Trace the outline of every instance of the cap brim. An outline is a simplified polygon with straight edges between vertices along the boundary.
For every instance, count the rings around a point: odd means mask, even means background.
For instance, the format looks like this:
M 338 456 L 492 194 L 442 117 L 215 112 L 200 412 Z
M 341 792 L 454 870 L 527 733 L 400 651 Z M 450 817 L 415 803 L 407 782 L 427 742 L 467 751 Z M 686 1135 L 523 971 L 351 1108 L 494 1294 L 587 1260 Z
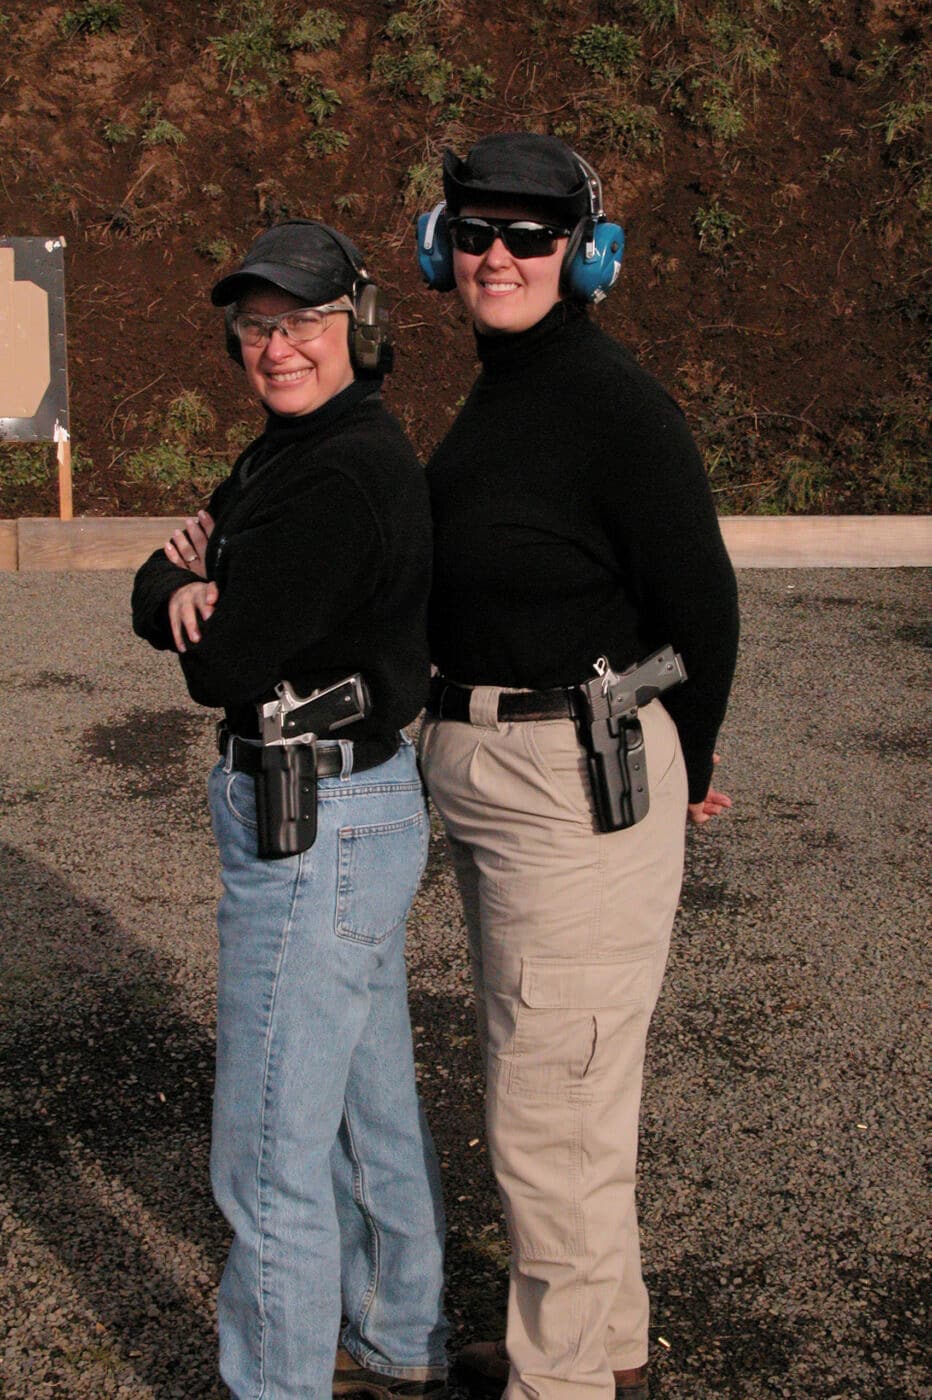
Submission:
M 220 280 L 211 290 L 210 299 L 214 306 L 226 306 L 236 301 L 249 286 L 251 281 L 257 279 L 267 282 L 301 299 L 309 306 L 321 305 L 344 293 L 345 288 L 326 278 L 316 278 L 308 271 L 269 262 L 258 262 L 242 268 Z

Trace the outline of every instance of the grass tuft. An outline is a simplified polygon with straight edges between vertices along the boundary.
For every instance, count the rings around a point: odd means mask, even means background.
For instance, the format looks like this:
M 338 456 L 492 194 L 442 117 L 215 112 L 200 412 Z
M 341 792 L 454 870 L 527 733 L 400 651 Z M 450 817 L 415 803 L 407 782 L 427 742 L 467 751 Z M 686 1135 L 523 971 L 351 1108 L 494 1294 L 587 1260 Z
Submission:
M 699 208 L 693 218 L 693 224 L 697 234 L 700 251 L 713 256 L 721 256 L 736 240 L 743 228 L 743 224 L 739 216 L 730 212 L 721 206 L 716 196 L 709 205 Z
M 287 31 L 283 41 L 286 48 L 293 49 L 309 49 L 314 52 L 337 45 L 346 27 L 346 21 L 327 7 L 307 11 L 298 22 Z
M 577 35 L 569 47 L 571 55 L 594 73 L 610 78 L 626 76 L 636 65 L 640 54 L 641 42 L 639 36 L 629 33 L 616 24 L 593 24 Z
M 103 138 L 109 145 L 114 146 L 125 144 L 135 139 L 136 133 L 135 128 L 123 122 L 109 120 L 104 122 L 102 129 Z
M 187 142 L 187 136 L 176 126 L 165 118 L 158 118 L 146 132 L 142 138 L 142 145 L 148 147 L 163 145 L 179 146 Z
M 85 3 L 64 12 L 59 21 L 59 31 L 66 39 L 75 35 L 94 35 L 107 31 L 116 31 L 122 23 L 124 8 L 122 0 L 85 0 Z
M 329 156 L 344 150 L 349 144 L 349 137 L 344 131 L 331 128 L 325 128 L 321 127 L 311 133 L 303 143 L 304 151 L 312 158 Z

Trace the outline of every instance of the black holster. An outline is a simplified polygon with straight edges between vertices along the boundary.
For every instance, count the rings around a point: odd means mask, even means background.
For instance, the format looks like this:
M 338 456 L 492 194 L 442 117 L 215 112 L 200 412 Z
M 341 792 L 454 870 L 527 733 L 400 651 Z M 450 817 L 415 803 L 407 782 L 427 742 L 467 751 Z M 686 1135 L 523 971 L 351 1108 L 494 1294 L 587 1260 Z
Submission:
M 317 791 L 316 744 L 263 745 L 261 752 L 261 771 L 255 775 L 258 828 L 258 855 L 264 859 L 278 859 L 301 853 L 313 846 L 317 831 Z
M 587 723 L 585 716 L 577 716 L 577 727 L 587 754 L 588 769 L 599 828 L 603 833 L 629 828 L 644 818 L 649 808 L 649 792 L 642 724 L 636 719 L 608 718 Z

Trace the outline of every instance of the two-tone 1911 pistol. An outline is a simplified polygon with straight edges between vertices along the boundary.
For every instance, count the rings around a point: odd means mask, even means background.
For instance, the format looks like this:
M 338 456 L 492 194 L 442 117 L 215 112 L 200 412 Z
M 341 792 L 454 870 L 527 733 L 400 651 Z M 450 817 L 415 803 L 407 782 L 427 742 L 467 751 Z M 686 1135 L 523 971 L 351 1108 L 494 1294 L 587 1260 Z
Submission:
M 682 658 L 670 645 L 620 673 L 612 670 L 606 657 L 600 657 L 594 664 L 595 676 L 576 687 L 577 726 L 587 753 L 590 779 L 600 829 L 607 832 L 628 828 L 642 819 L 649 811 L 649 790 L 642 729 L 637 717 L 639 708 L 687 678 Z

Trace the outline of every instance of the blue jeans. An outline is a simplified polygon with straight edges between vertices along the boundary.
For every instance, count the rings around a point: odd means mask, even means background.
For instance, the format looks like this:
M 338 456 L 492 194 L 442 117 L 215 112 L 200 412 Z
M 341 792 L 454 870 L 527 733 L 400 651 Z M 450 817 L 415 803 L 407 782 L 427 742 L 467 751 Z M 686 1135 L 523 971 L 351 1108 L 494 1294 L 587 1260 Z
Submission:
M 358 1362 L 391 1376 L 418 1380 L 444 1376 L 447 1327 L 442 1310 L 443 1212 L 435 1153 L 416 1093 L 404 958 L 405 920 L 426 860 L 429 825 L 412 747 L 406 739 L 393 759 L 361 774 L 351 772 L 352 744 L 343 743 L 343 774 L 319 780 L 318 840 L 300 856 L 270 861 L 257 858 L 254 778 L 218 764 L 210 776 L 210 808 L 222 864 L 216 1081 L 211 1160 L 214 1196 L 235 1234 L 219 1292 L 220 1372 L 237 1400 L 329 1400 L 341 1313 L 348 1319 L 342 1340 Z

